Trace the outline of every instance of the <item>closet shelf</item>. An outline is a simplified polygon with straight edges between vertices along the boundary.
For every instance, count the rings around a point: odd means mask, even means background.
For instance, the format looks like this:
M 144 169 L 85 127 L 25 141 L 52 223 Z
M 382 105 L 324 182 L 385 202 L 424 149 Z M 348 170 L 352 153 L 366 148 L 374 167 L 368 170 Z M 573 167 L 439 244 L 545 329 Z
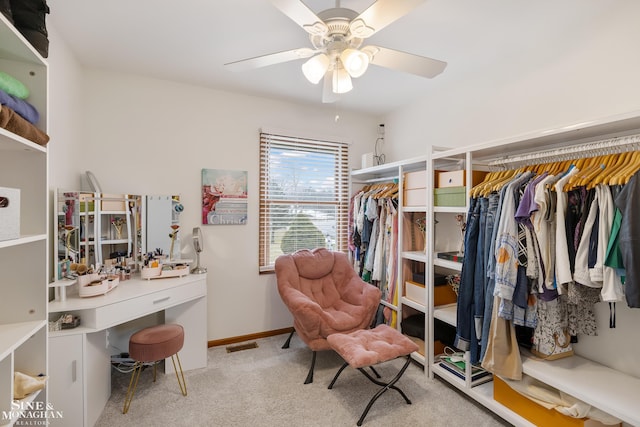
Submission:
M 454 374 L 445 368 L 441 366 L 439 362 L 433 364 L 432 367 L 434 373 L 445 379 L 449 382 L 453 384 L 457 387 L 465 387 L 466 381 L 460 377 Z M 486 375 L 471 381 L 471 390 L 481 385 L 492 381 L 492 374 L 484 374 Z
M 48 323 L 44 320 L 36 320 L 38 321 L 33 321 L 4 324 L 0 324 L 0 360 L 2 360 L 22 344 Z
M 425 206 L 404 206 L 403 209 L 404 213 L 405 212 L 426 213 L 427 209 L 427 207 Z
M 632 425 L 640 425 L 640 411 L 638 404 L 637 392 L 640 388 L 640 379 L 625 374 L 597 363 L 576 355 L 566 358 L 551 361 L 539 359 L 522 351 L 524 373 L 562 391 Z
M 433 313 L 433 317 L 446 323 L 452 326 L 457 326 L 457 303 L 448 304 L 434 307 Z
M 462 269 L 462 263 L 443 259 L 439 258 L 438 257 L 434 255 L 433 262 L 434 265 L 440 267 L 447 268 L 452 270 L 461 271 Z
M 46 153 L 48 149 L 44 146 L 41 146 L 37 144 L 11 132 L 3 128 L 0 128 L 0 136 L 7 136 L 4 138 L 0 138 L 0 151 L 31 151 L 39 153 Z
M 24 235 L 17 239 L 15 239 L 0 241 L 0 248 L 10 247 L 22 245 L 44 240 L 48 239 L 46 234 L 35 234 L 33 235 Z
M 384 300 L 381 300 L 380 303 L 381 304 L 387 307 L 393 309 L 391 310 L 397 311 L 398 307 Z
M 413 359 L 424 366 L 424 365 L 426 362 L 424 355 L 423 355 L 418 352 L 413 352 L 411 355 L 412 359 Z
M 467 206 L 463 207 L 459 207 L 439 206 L 434 206 L 433 211 L 436 213 L 459 213 L 466 214 L 468 210 Z
M 425 305 L 411 299 L 407 297 L 402 297 L 401 301 L 402 303 L 403 304 L 421 312 L 424 313 L 426 312 L 426 307 Z
M 380 178 L 384 178 L 393 175 L 397 172 L 398 168 L 402 167 L 405 172 L 408 171 L 421 170 L 426 168 L 427 160 L 427 156 L 420 156 L 414 158 L 371 167 L 352 171 L 351 174 L 352 177 L 364 180 Z
M 44 389 L 40 389 L 28 395 L 24 398 L 20 400 L 20 404 L 22 408 L 28 408 L 30 403 L 34 402 L 39 395 Z M 12 411 L 8 414 L 12 417 L 7 421 L 9 421 L 7 425 L 13 426 L 20 418 L 20 411 Z
M 12 25 L 0 25 L 0 40 L 7 41 L 3 44 L 2 49 L 4 52 L 2 56 L 36 65 L 41 65 L 46 62 L 42 57 Z
M 411 260 L 415 261 L 426 262 L 427 258 L 425 252 L 423 251 L 405 251 L 403 252 L 402 253 L 402 258 Z
M 121 211 L 123 210 L 115 211 L 105 211 L 101 210 L 100 213 L 104 215 L 126 215 L 127 213 L 127 211 Z M 125 200 L 124 198 L 123 200 Z

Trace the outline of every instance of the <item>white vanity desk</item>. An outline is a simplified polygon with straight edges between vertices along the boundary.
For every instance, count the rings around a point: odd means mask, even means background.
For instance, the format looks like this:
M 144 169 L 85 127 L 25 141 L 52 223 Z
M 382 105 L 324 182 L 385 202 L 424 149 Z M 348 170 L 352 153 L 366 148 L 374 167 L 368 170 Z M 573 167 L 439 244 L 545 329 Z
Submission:
M 113 290 L 105 295 L 86 298 L 78 297 L 77 290 L 69 292 L 65 301 L 53 301 L 49 303 L 50 319 L 57 319 L 63 312 L 80 316 L 81 324 L 77 328 L 49 333 L 49 376 L 48 385 L 49 401 L 57 411 L 63 411 L 65 418 L 51 421 L 67 426 L 93 426 L 100 415 L 111 393 L 111 374 L 109 336 L 109 329 L 153 313 L 164 311 L 164 323 L 176 323 L 183 326 L 185 333 L 184 347 L 179 353 L 183 371 L 206 367 L 207 361 L 207 330 L 206 273 L 175 278 L 147 280 L 136 278 L 122 282 Z M 170 363 L 165 363 L 165 373 L 172 373 L 174 366 Z

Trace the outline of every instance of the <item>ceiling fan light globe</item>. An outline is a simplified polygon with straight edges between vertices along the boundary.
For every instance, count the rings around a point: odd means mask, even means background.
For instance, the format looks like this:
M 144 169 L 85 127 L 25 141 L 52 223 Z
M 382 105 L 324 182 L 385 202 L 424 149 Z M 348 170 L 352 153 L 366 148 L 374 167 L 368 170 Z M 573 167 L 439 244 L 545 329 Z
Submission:
M 319 54 L 311 58 L 305 62 L 302 66 L 302 70 L 304 75 L 308 81 L 317 85 L 327 71 L 330 65 L 330 61 L 327 55 L 323 54 Z
M 365 53 L 356 49 L 349 49 L 344 50 L 340 55 L 340 59 L 344 67 L 352 78 L 357 78 L 363 75 L 366 71 L 368 67 L 369 63 L 369 56 Z
M 342 67 L 336 67 L 333 72 L 332 85 L 332 89 L 334 93 L 341 94 L 351 91 L 353 87 L 350 76 L 346 69 Z

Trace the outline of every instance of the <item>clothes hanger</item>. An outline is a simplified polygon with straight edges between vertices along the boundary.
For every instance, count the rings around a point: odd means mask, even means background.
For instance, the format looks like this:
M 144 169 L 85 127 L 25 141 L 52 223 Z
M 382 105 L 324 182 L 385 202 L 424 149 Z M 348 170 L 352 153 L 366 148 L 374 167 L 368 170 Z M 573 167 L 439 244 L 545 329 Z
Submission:
M 559 165 L 562 163 L 558 161 L 554 162 L 551 162 L 543 164 L 541 164 L 538 170 L 541 173 L 547 172 L 550 176 L 556 174 L 556 169 L 559 169 Z
M 378 188 L 377 188 L 375 193 L 371 196 L 375 199 L 378 199 L 384 196 L 382 195 L 390 188 L 390 184 L 388 183 L 382 183 L 384 184 L 379 184 Z
M 491 186 L 497 181 L 503 179 L 504 176 L 510 173 L 510 170 L 502 170 L 494 173 L 488 174 L 485 177 L 484 181 L 473 188 L 471 194 L 474 198 L 487 195 L 490 191 Z M 486 190 L 489 189 L 489 191 Z
M 571 159 L 572 160 L 568 160 L 562 161 L 556 173 L 552 174 L 557 178 L 546 184 L 546 189 L 553 191 L 556 191 L 556 182 L 572 170 L 575 166 L 575 160 Z
M 503 171 L 493 171 L 486 174 L 482 182 L 473 186 L 469 193 L 472 198 L 477 198 L 481 192 L 481 189 L 490 182 L 498 177 Z
M 605 162 L 605 167 L 596 175 L 592 177 L 587 185 L 587 189 L 591 189 L 604 182 L 625 164 L 625 159 L 629 157 L 628 152 L 624 152 L 622 153 L 618 153 L 606 155 Z
M 574 159 L 573 162 L 576 167 L 579 171 L 585 168 L 590 165 L 593 158 L 594 157 L 581 157 L 583 158 Z
M 518 170 L 510 170 L 508 174 L 499 179 L 495 182 L 493 182 L 491 186 L 484 191 L 483 196 L 488 196 L 492 192 L 497 192 L 501 190 L 504 185 L 511 181 L 513 177 L 517 175 Z
M 609 179 L 608 185 L 620 185 L 624 184 L 627 176 L 634 174 L 629 172 L 637 170 L 638 166 L 638 162 L 640 162 L 639 155 L 639 151 L 634 151 L 629 158 L 625 165 L 619 169 L 612 175 L 610 181 Z
M 573 159 L 565 161 L 563 165 L 564 170 L 567 171 L 571 168 L 571 166 L 575 167 L 577 170 L 569 179 L 565 184 L 563 188 L 563 193 L 574 187 L 574 183 L 579 179 L 579 174 L 581 174 L 585 168 L 585 158 L 579 158 L 577 159 Z
M 605 155 L 596 157 L 590 163 L 589 161 L 589 165 L 583 172 L 576 174 L 580 177 L 575 181 L 575 187 L 585 187 L 590 184 L 593 179 L 600 174 L 611 164 L 611 160 L 613 157 L 609 154 Z
M 397 197 L 399 187 L 397 183 L 392 183 L 389 187 L 378 196 L 380 198 L 391 198 L 395 196 Z
M 555 167 L 555 166 L 557 162 L 548 162 L 550 163 L 545 163 L 539 164 L 536 170 L 537 173 L 540 174 L 545 173 L 545 172 L 549 174 L 553 167 Z
M 565 160 L 554 163 L 556 164 L 552 172 L 553 175 L 557 175 L 565 173 L 568 169 L 569 168 L 572 161 L 570 160 Z
M 623 182 L 621 183 L 624 184 L 628 183 L 631 178 L 640 168 L 640 152 L 636 151 L 637 152 L 633 152 L 636 154 L 635 158 L 632 162 L 629 167 L 625 172 L 622 178 Z

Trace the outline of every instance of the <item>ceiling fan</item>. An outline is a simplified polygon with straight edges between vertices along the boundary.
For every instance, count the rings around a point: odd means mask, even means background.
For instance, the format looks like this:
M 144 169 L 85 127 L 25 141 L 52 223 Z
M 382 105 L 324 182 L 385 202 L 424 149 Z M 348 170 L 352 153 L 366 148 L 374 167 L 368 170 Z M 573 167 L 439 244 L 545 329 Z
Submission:
M 353 87 L 351 79 L 362 76 L 370 64 L 405 72 L 432 79 L 444 70 L 447 63 L 439 60 L 372 45 L 363 46 L 364 40 L 408 13 L 427 0 L 378 0 L 360 14 L 350 9 L 340 7 L 340 1 L 336 0 L 336 6 L 316 14 L 300 0 L 271 0 L 271 3 L 304 29 L 308 33 L 312 48 L 300 48 L 251 58 L 225 64 L 228 69 L 235 71 L 244 71 L 299 59 L 308 59 L 302 66 L 303 75 L 314 85 L 324 79 L 323 102 L 335 102 L 339 94 L 349 92 Z

